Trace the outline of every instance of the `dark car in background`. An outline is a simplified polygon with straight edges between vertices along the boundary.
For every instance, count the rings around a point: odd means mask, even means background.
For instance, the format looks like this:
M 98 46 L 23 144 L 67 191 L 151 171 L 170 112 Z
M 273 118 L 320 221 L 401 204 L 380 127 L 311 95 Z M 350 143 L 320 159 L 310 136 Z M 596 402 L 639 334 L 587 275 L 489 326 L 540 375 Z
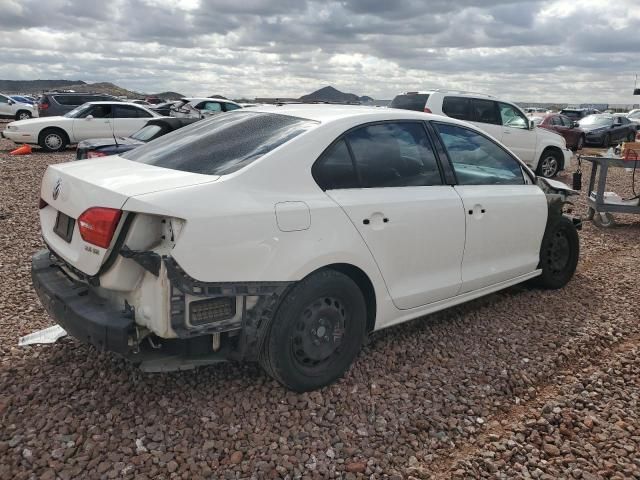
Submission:
M 115 97 L 107 94 L 87 93 L 65 93 L 49 92 L 42 95 L 37 104 L 39 117 L 54 116 L 61 116 L 81 105 L 88 102 L 103 101 L 120 101 Z
M 199 119 L 185 118 L 157 118 L 148 121 L 145 126 L 128 137 L 111 137 L 90 139 L 82 141 L 78 144 L 76 152 L 76 160 L 79 160 L 113 155 L 131 150 L 173 131 L 195 122 Z
M 574 150 L 581 150 L 585 143 L 585 133 L 580 127 L 578 123 L 567 116 L 560 114 L 549 114 L 542 116 L 540 122 L 536 122 L 538 127 L 547 129 L 556 132 L 564 137 L 568 148 Z
M 174 101 L 166 102 L 158 104 L 155 104 L 149 107 L 149 109 L 163 116 L 170 116 L 172 108 L 183 104 L 185 102 L 182 100 L 178 100 Z
M 578 122 L 580 127 L 585 133 L 585 143 L 591 145 L 597 145 L 606 148 L 612 144 L 626 141 L 630 142 L 634 141 L 637 130 L 637 126 L 622 114 L 618 115 L 604 114 L 593 114 L 582 119 Z
M 564 108 L 559 113 L 563 115 L 568 117 L 574 121 L 578 121 L 587 116 L 600 113 L 601 112 L 595 109 L 583 108 Z

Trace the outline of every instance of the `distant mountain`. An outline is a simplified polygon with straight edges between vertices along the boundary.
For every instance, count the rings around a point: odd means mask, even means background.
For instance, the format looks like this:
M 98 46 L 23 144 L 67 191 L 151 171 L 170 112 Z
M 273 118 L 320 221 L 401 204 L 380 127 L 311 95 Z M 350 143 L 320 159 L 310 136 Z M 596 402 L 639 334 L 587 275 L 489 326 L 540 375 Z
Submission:
M 300 100 L 304 102 L 324 102 L 357 103 L 361 101 L 361 97 L 351 93 L 344 93 L 331 86 L 327 86 L 307 95 L 300 97 Z
M 167 92 L 163 92 L 155 94 L 151 94 L 148 96 L 156 96 L 165 100 L 169 101 L 174 100 L 178 100 L 185 97 L 185 95 L 176 92 L 170 91 L 165 91 Z
M 85 82 L 80 80 L 0 80 L 0 91 L 8 94 L 13 93 L 41 93 L 44 91 L 56 89 L 70 89 L 72 86 L 85 85 Z
M 367 96 L 360 96 L 359 99 L 361 103 L 368 103 L 376 101 L 371 97 Z
M 224 100 L 228 99 L 228 98 L 222 95 L 214 94 L 210 95 L 209 94 L 208 98 L 213 98 L 226 99 Z

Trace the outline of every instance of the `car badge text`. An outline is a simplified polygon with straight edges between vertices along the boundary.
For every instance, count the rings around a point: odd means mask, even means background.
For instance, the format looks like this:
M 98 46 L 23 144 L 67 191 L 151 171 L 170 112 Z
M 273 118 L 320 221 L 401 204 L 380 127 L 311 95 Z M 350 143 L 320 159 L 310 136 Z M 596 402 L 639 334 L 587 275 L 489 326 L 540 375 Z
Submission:
M 59 195 L 61 190 L 62 180 L 61 178 L 58 178 L 54 186 L 52 196 L 54 201 L 55 200 L 57 199 Z

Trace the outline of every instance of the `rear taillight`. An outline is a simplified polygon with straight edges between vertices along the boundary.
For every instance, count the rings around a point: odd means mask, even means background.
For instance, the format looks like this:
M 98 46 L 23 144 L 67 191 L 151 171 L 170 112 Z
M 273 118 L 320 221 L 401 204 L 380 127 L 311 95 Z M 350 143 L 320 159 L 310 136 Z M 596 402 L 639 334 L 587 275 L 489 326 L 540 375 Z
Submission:
M 102 152 L 96 151 L 89 151 L 87 154 L 87 158 L 91 158 L 102 157 L 107 156 L 107 154 Z
M 424 110 L 425 113 L 432 113 L 432 112 L 429 108 L 425 107 Z
M 110 244 L 122 214 L 122 210 L 100 207 L 93 207 L 83 212 L 77 219 L 80 233 L 83 240 L 94 245 L 107 249 Z
M 44 199 L 40 198 L 39 200 L 38 207 L 40 209 L 42 209 L 49 205 L 48 204 Z
M 46 110 L 49 106 L 49 104 L 47 103 L 38 103 L 38 110 Z

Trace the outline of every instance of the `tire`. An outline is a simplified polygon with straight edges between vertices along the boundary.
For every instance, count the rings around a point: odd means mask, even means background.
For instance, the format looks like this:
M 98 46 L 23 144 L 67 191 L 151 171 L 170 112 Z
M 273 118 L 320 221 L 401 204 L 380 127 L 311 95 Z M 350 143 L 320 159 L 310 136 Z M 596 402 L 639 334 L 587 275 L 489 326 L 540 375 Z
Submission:
M 631 132 L 627 135 L 626 141 L 629 142 L 634 142 L 635 140 L 635 134 Z
M 610 146 L 611 142 L 611 138 L 610 134 L 608 134 L 604 137 L 602 145 L 603 148 L 607 148 Z
M 65 132 L 58 128 L 47 128 L 40 133 L 38 143 L 43 149 L 49 152 L 58 152 L 65 149 L 69 141 Z
M 363 294 L 355 282 L 342 273 L 328 269 L 311 274 L 301 281 L 288 292 L 282 301 L 269 328 L 260 356 L 260 364 L 270 376 L 286 387 L 297 392 L 314 390 L 333 383 L 345 373 L 361 349 L 366 334 L 366 306 Z
M 585 142 L 585 136 L 583 135 L 581 135 L 578 140 L 576 147 L 576 151 L 578 150 L 582 150 L 584 146 Z
M 560 169 L 560 166 L 563 160 L 563 158 L 561 154 L 554 150 L 545 150 L 542 154 L 539 161 L 537 169 L 537 174 L 545 178 L 551 178 L 557 175 Z
M 536 286 L 547 289 L 558 289 L 564 287 L 574 275 L 579 257 L 579 237 L 575 226 L 569 218 L 562 216 L 548 225 L 543 238 L 540 251 L 540 262 L 538 268 L 542 269 L 542 274 L 538 277 L 534 278 L 532 283 Z
M 15 118 L 17 120 L 26 120 L 32 118 L 32 116 L 30 112 L 25 110 L 21 110 L 17 112 L 16 111 Z

